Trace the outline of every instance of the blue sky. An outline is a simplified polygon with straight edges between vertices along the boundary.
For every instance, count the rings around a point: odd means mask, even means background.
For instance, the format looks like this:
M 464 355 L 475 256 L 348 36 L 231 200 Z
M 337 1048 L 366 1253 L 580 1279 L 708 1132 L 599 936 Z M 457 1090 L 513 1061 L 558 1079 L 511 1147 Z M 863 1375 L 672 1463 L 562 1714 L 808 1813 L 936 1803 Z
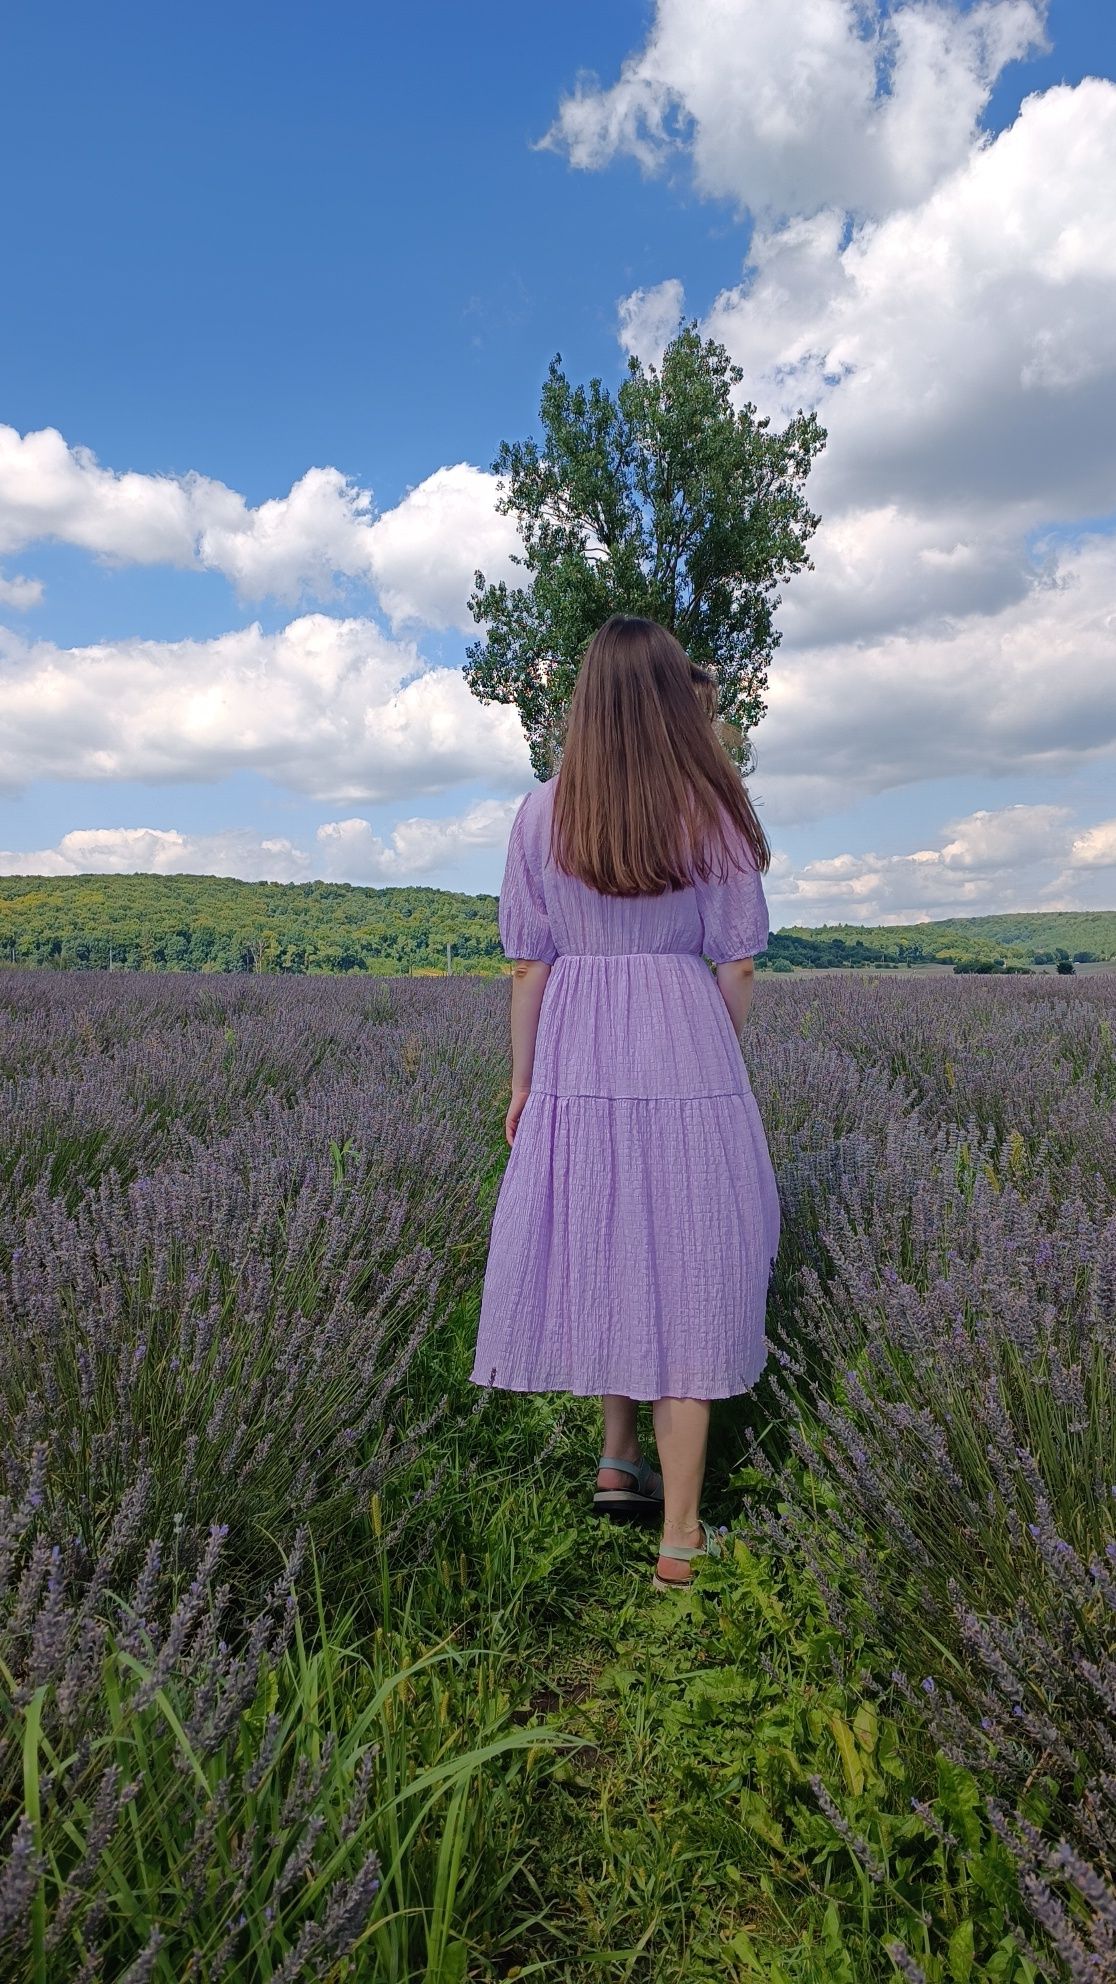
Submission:
M 943 110 L 924 101 L 935 50 L 921 46 L 862 103 L 852 81 L 834 156 L 852 157 L 869 126 L 870 183 L 836 195 L 872 247 L 860 310 L 846 298 L 849 265 L 813 252 L 794 325 L 801 239 L 831 202 L 825 152 L 765 125 L 741 151 L 736 136 L 757 93 L 777 97 L 798 0 L 786 0 L 783 48 L 756 0 L 725 0 L 680 33 L 677 0 L 654 6 L 597 3 L 556 8 L 338 5 L 23 10 L 4 25 L 0 54 L 8 81 L 0 170 L 21 195 L 6 214 L 6 305 L 0 315 L 0 421 L 19 438 L 51 429 L 113 476 L 136 472 L 135 509 L 162 501 L 168 479 L 203 478 L 206 523 L 232 490 L 249 509 L 285 498 L 311 468 L 335 469 L 385 514 L 448 465 L 486 470 L 500 440 L 532 430 L 541 380 L 555 350 L 573 374 L 619 378 L 618 305 L 633 296 L 631 340 L 654 358 L 656 301 L 667 283 L 738 352 L 765 409 L 787 388 L 810 400 L 809 348 L 844 338 L 863 381 L 884 372 L 909 406 L 923 388 L 948 400 L 966 352 L 1008 319 L 1027 331 L 957 386 L 956 421 L 972 442 L 942 474 L 927 424 L 915 423 L 896 469 L 851 394 L 833 408 L 824 513 L 835 529 L 808 600 L 784 617 L 787 695 L 760 734 L 756 789 L 778 851 L 773 920 L 865 919 L 1037 904 L 1116 905 L 1112 744 L 1090 588 L 1103 598 L 1110 531 L 1102 468 L 1070 443 L 1042 481 L 1047 419 L 1072 436 L 1081 382 L 1051 350 L 1087 351 L 1089 400 L 1111 418 L 1116 360 L 1095 296 L 1116 307 L 1116 255 L 1049 283 L 1051 261 L 1089 220 L 1090 184 L 1112 161 L 1107 95 L 1081 79 L 1116 75 L 1116 15 L 1090 0 L 1052 0 L 1043 26 L 1033 0 L 992 0 L 998 52 L 960 42 L 965 7 L 936 7 L 941 51 L 977 104 L 970 129 L 940 135 Z M 359 553 L 275 596 L 276 561 L 238 588 L 241 552 L 154 555 L 140 525 L 104 524 L 114 490 L 24 451 L 6 489 L 0 460 L 0 578 L 42 586 L 39 600 L 0 598 L 0 680 L 13 695 L 15 744 L 0 762 L 0 844 L 5 869 L 178 866 L 248 873 L 331 874 L 496 888 L 511 809 L 530 776 L 507 726 L 423 759 L 424 738 L 462 721 L 448 681 L 469 637 L 414 577 L 443 555 L 471 570 L 473 508 L 489 501 L 479 477 L 452 513 L 411 517 L 370 580 Z M 212 705 L 205 735 L 176 757 L 174 731 L 201 678 L 227 680 L 222 640 L 257 622 L 265 642 L 310 613 L 359 622 L 412 654 L 396 680 L 430 671 L 420 730 L 391 763 L 391 723 L 371 755 L 351 742 L 364 687 L 351 691 L 343 765 L 329 765 L 330 694 L 301 658 L 285 732 L 253 721 L 251 696 L 273 708 L 267 668 Z M 889 329 L 888 257 L 903 228 L 930 261 L 943 240 L 970 268 L 922 361 L 909 323 Z M 1082 604 L 1067 711 L 1050 710 L 1019 657 L 1041 648 L 1051 596 L 1037 585 L 1041 562 Z M 993 239 L 997 198 L 1025 217 L 1043 187 L 1033 249 L 996 273 L 1005 302 L 990 313 L 971 239 L 966 173 Z M 969 636 L 985 689 L 978 719 L 957 696 L 933 703 L 935 641 L 951 669 Z M 739 288 L 755 226 L 796 278 L 767 290 L 762 269 Z M 965 406 L 1002 375 L 1019 397 L 984 434 Z M 683 134 L 670 146 L 635 115 L 637 87 Z M 1007 431 L 1029 452 L 1020 475 L 986 473 Z M 537 148 L 578 86 L 585 117 Z M 879 705 L 895 683 L 895 735 L 876 735 Z M 404 612 L 384 611 L 402 557 Z M 898 113 L 889 136 L 874 129 L 889 95 Z M 182 837 L 174 847 L 135 839 L 142 828 Z M 318 829 L 359 819 L 343 846 Z M 873 741 L 857 757 L 858 697 Z M 826 0 L 840 36 L 844 0 Z M 1064 130 L 1084 134 L 1068 161 Z

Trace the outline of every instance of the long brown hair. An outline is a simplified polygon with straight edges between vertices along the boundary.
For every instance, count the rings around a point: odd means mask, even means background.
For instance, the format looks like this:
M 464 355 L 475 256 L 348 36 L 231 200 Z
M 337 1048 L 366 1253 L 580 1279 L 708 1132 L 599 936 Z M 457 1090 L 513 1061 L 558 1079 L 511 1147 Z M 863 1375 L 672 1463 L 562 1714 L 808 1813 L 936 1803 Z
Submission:
M 617 614 L 589 641 L 569 704 L 551 822 L 551 850 L 557 866 L 602 893 L 621 896 L 657 895 L 709 877 L 717 856 L 719 878 L 724 880 L 726 859 L 736 866 L 724 832 L 726 821 L 740 831 L 761 871 L 770 866 L 770 848 L 741 778 L 695 692 L 691 661 L 676 638 L 654 620 Z

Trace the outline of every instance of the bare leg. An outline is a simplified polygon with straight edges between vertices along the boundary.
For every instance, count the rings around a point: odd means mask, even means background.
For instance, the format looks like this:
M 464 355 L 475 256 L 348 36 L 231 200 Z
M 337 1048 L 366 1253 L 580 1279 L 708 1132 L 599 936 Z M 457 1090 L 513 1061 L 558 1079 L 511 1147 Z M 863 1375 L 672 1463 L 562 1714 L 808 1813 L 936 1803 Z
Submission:
M 637 1412 L 635 1400 L 620 1395 L 606 1395 L 602 1400 L 604 1423 L 603 1452 L 612 1457 L 637 1462 L 641 1458 L 637 1430 Z M 621 1490 L 631 1488 L 633 1484 L 630 1477 L 615 1469 L 602 1469 L 598 1471 L 597 1484 L 601 1490 Z
M 703 1534 L 699 1519 L 699 1505 L 704 1476 L 710 1412 L 709 1401 L 668 1397 L 656 1401 L 653 1408 L 655 1432 L 664 1481 L 664 1542 L 691 1547 L 701 1547 Z M 658 1573 L 663 1579 L 687 1582 L 690 1567 L 683 1561 L 659 1557 Z

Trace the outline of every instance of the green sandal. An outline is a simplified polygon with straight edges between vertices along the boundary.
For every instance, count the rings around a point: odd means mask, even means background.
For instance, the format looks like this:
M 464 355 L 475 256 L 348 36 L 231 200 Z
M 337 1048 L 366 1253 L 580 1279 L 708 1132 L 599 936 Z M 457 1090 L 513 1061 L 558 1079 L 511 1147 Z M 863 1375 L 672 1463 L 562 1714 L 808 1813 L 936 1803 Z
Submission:
M 703 1545 L 691 1547 L 663 1543 L 658 1556 L 677 1561 L 691 1563 L 697 1557 L 720 1557 L 722 1553 L 720 1541 L 712 1526 L 702 1520 L 700 1525 L 705 1539 Z M 659 1591 L 675 1591 L 688 1589 L 693 1582 L 693 1578 L 670 1580 L 661 1577 L 656 1570 L 652 1578 L 653 1588 Z
M 651 1484 L 659 1479 L 644 1457 L 637 1463 L 602 1455 L 598 1462 L 598 1471 L 603 1468 L 613 1469 L 631 1476 L 635 1484 L 633 1488 L 606 1490 L 596 1489 L 592 1502 L 593 1513 L 610 1517 L 614 1520 L 641 1520 L 660 1517 L 663 1506 L 661 1481 L 655 1492 L 651 1492 Z

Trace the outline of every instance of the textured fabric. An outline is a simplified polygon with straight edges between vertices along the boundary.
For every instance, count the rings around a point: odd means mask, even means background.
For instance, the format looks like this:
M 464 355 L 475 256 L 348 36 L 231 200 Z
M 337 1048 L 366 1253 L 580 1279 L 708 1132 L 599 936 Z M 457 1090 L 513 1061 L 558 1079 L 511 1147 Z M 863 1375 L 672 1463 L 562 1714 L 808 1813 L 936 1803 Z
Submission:
M 508 958 L 545 960 L 552 965 L 542 998 L 531 1087 L 513 1140 L 493 1217 L 472 1377 L 475 1383 L 513 1390 L 713 1398 L 749 1390 L 765 1364 L 764 1316 L 769 1278 L 779 1239 L 779 1202 L 766 1139 L 733 1026 L 708 964 L 754 955 L 767 946 L 769 920 L 760 876 L 742 836 L 732 842 L 743 867 L 658 897 L 610 898 L 563 874 L 548 859 L 548 842 L 555 778 L 529 792 L 514 817 L 499 904 L 500 939 Z

